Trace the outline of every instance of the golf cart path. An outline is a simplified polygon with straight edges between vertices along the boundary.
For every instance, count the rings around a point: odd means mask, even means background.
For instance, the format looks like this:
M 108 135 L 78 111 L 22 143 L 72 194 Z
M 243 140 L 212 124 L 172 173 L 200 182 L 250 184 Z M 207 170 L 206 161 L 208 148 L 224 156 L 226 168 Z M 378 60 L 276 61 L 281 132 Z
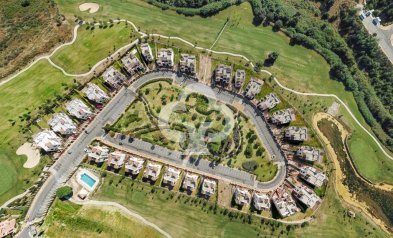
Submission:
M 172 238 L 173 237 L 153 223 L 150 222 L 143 217 L 137 213 L 129 209 L 118 203 L 109 201 L 105 201 L 89 200 L 82 201 L 73 199 L 70 199 L 70 201 L 76 204 L 81 205 L 102 206 L 111 206 L 116 208 L 120 210 L 124 213 L 129 216 L 137 219 L 144 224 L 153 228 L 159 232 L 163 235 L 168 238 Z
M 16 74 L 1 82 L 0 81 L 0 86 L 2 86 L 30 68 L 37 62 L 42 59 L 47 59 L 51 65 L 55 67 L 60 70 L 63 74 L 67 76 L 78 77 L 85 76 L 91 74 L 100 64 L 106 60 L 106 58 L 100 61 L 93 66 L 89 72 L 81 74 L 71 74 L 67 73 L 64 69 L 54 63 L 50 58 L 52 56 L 61 48 L 74 43 L 77 37 L 77 31 L 80 25 L 75 25 L 73 32 L 73 39 L 69 42 L 59 46 L 50 54 L 45 56 L 41 56 L 34 61 L 27 67 Z M 274 77 L 275 82 L 283 89 L 290 92 L 294 93 L 298 95 L 309 96 L 332 97 L 339 101 L 344 107 L 348 112 L 353 119 L 373 140 L 378 146 L 385 156 L 392 160 L 393 158 L 383 147 L 376 137 L 365 128 L 358 120 L 354 115 L 346 104 L 337 95 L 333 94 L 307 93 L 299 92 L 295 90 L 289 88 L 283 85 Z M 212 50 L 197 46 L 194 44 L 182 38 L 178 37 L 165 36 L 160 34 L 147 34 L 139 31 L 135 24 L 133 22 L 123 19 L 121 20 L 114 20 L 113 23 L 122 22 L 126 22 L 134 28 L 136 32 L 140 34 L 143 39 L 150 36 L 158 36 L 163 38 L 179 40 L 197 49 L 212 53 L 240 57 L 249 62 L 252 67 L 254 66 L 252 62 L 246 57 L 242 55 L 228 52 L 221 52 Z M 135 41 L 122 47 L 112 54 L 112 57 L 121 50 L 132 45 L 136 44 L 139 40 L 135 40 Z M 260 70 L 270 75 L 272 75 L 272 73 L 266 70 Z M 97 26 L 99 23 L 96 23 Z

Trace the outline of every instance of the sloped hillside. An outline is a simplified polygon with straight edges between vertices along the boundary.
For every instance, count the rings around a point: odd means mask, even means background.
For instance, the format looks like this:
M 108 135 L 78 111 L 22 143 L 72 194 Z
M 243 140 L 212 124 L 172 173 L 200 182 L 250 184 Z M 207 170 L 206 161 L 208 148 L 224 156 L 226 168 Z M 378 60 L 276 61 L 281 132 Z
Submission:
M 54 2 L 46 0 L 8 0 L 6 1 L 0 1 L 0 79 L 8 75 L 27 64 L 32 58 L 38 54 L 47 52 L 55 45 L 71 38 L 71 34 L 70 28 L 63 18 L 58 12 L 57 8 Z

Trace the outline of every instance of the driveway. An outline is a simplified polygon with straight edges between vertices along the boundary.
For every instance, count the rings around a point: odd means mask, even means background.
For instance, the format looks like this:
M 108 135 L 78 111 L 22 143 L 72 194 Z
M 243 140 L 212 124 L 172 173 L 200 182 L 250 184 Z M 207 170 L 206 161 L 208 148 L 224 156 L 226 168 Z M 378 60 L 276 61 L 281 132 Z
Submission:
M 393 31 L 393 27 L 382 27 L 379 25 L 374 25 L 372 21 L 373 21 L 373 17 L 371 15 L 362 20 L 363 24 L 367 30 L 371 35 L 375 33 L 376 33 L 376 37 L 378 41 L 378 43 L 382 50 L 388 58 L 392 63 L 393 65 L 393 48 L 392 41 Z

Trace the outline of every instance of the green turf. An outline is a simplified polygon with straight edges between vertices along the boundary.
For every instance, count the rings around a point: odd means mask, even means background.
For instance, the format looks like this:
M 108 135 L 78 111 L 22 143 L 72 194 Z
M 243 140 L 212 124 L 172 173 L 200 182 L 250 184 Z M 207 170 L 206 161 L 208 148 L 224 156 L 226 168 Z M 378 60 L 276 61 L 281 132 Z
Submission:
M 204 199 L 191 199 L 185 195 L 174 194 L 165 189 L 157 188 L 153 191 L 151 186 L 129 179 L 121 179 L 121 176 L 116 176 L 108 174 L 99 190 L 93 197 L 93 199 L 115 201 L 131 209 L 162 228 L 167 232 L 174 237 L 258 237 L 327 237 L 331 238 L 342 237 L 387 237 L 384 233 L 377 228 L 366 221 L 361 214 L 356 214 L 356 218 L 350 219 L 346 214 L 347 210 L 343 208 L 332 189 L 332 187 L 329 187 L 327 197 L 316 215 L 316 220 L 304 227 L 295 229 L 291 228 L 287 233 L 287 228 L 282 225 L 276 225 L 262 224 L 260 220 L 256 217 L 252 218 L 251 224 L 249 225 L 247 215 L 244 221 L 242 217 L 229 219 L 228 215 L 223 215 L 223 209 L 219 209 L 215 212 L 210 208 L 212 204 L 206 203 Z
M 56 200 L 53 207 L 46 220 L 43 226 L 48 229 L 45 232 L 45 237 L 49 237 L 53 238 L 60 237 L 100 237 L 104 238 L 108 237 L 122 237 L 126 238 L 137 237 L 144 237 L 148 238 L 163 237 L 159 232 L 148 226 L 143 224 L 138 220 L 128 216 L 111 207 L 85 206 L 78 205 L 65 201 Z
M 67 73 L 72 73 L 76 74 L 88 72 L 92 66 L 93 66 L 99 61 L 111 54 L 121 47 L 135 40 L 137 33 L 133 34 L 133 37 L 130 37 L 131 31 L 131 26 L 126 27 L 124 24 L 119 24 L 115 23 L 112 27 L 103 28 L 101 29 L 97 27 L 93 30 L 87 29 L 84 25 L 78 29 L 78 35 L 76 40 L 72 45 L 66 46 L 57 51 L 51 58 L 54 63 L 65 69 Z
M 172 11 L 165 11 L 138 0 L 116 0 L 109 2 L 101 0 L 96 1 L 101 6 L 99 11 L 94 14 L 82 13 L 78 10 L 78 6 L 82 1 L 73 0 L 71 1 L 57 0 L 61 12 L 70 18 L 75 14 L 86 19 L 96 18 L 103 19 L 118 17 L 130 20 L 140 27 L 142 31 L 150 33 L 158 33 L 175 36 L 179 36 L 209 49 L 226 19 L 230 16 L 230 21 L 215 46 L 213 50 L 226 51 L 242 54 L 254 61 L 254 62 L 264 60 L 267 54 L 272 51 L 277 51 L 280 55 L 274 66 L 268 69 L 285 85 L 296 90 L 304 92 L 332 93 L 338 95 L 350 108 L 358 120 L 369 129 L 359 111 L 351 92 L 346 91 L 342 84 L 329 78 L 329 66 L 319 54 L 299 46 L 290 46 L 288 38 L 282 33 L 273 33 L 270 27 L 255 27 L 252 23 L 252 13 L 250 5 L 246 3 L 226 9 L 215 16 L 207 18 L 196 17 L 186 17 L 179 15 Z M 368 167 L 360 166 L 361 172 L 370 175 L 373 180 L 393 183 L 393 177 L 384 175 L 389 175 L 389 171 L 381 173 L 381 176 L 373 176 Z M 376 149 L 376 144 L 367 136 L 358 137 L 359 142 L 351 145 L 351 151 L 360 150 L 362 145 L 369 145 Z M 374 149 L 367 153 L 380 162 L 393 166 L 393 162 Z M 360 164 L 369 163 L 369 159 L 354 152 L 354 159 Z M 333 102 L 329 98 L 317 99 L 310 96 L 312 102 L 322 102 L 325 107 L 330 106 L 323 100 Z M 352 119 L 344 112 L 344 118 L 349 124 L 354 125 Z M 350 126 L 354 130 L 360 130 L 358 126 Z M 301 110 L 308 111 L 304 106 Z M 308 114 L 314 112 L 309 110 Z M 310 117 L 306 118 L 310 122 Z
M 35 110 L 47 100 L 45 99 L 53 98 L 54 93 L 62 93 L 62 83 L 70 82 L 71 78 L 63 76 L 60 71 L 51 66 L 46 60 L 41 60 L 29 70 L 23 73 L 11 81 L 0 87 L 0 158 L 0 205 L 13 196 L 23 192 L 25 188 L 32 184 L 37 176 L 41 171 L 44 164 L 42 163 L 34 169 L 24 169 L 23 165 L 26 159 L 26 156 L 17 156 L 15 152 L 19 146 L 23 144 L 26 140 L 24 135 L 19 132 L 19 126 L 25 125 L 20 122 L 19 116 L 24 113 Z M 16 122 L 14 126 L 7 120 L 15 120 Z M 26 137 L 31 137 L 27 133 Z M 44 158 L 43 162 L 47 161 Z

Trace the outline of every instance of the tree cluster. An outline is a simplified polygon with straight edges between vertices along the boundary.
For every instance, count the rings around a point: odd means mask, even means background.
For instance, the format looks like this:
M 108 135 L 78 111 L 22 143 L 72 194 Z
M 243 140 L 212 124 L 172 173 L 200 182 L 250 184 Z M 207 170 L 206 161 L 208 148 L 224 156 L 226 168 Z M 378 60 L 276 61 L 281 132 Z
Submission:
M 393 22 L 393 2 L 390 0 L 368 0 L 367 3 L 366 8 L 370 9 L 374 9 L 373 15 L 378 16 L 381 18 L 382 23 L 386 23 L 388 24 L 392 22 Z
M 309 13 L 315 11 L 307 2 L 303 2 L 301 6 L 292 6 L 280 0 L 251 0 L 254 16 L 254 25 L 262 24 L 267 25 L 271 23 L 276 30 L 283 28 L 285 33 L 291 38 L 291 44 L 298 44 L 310 49 L 314 50 L 324 57 L 331 67 L 330 74 L 332 79 L 342 82 L 348 91 L 352 91 L 356 100 L 358 107 L 368 123 L 372 128 L 374 132 L 385 145 L 393 146 L 393 118 L 391 114 L 393 107 L 393 85 L 392 81 L 393 75 L 393 68 L 379 48 L 375 40 L 366 33 L 353 10 L 342 8 L 340 16 L 342 18 L 339 32 L 331 25 L 324 21 L 316 19 L 314 16 L 321 13 L 314 13 L 313 17 Z
M 237 4 L 241 4 L 242 0 L 215 0 L 205 1 L 207 0 L 199 1 L 191 1 L 187 0 L 177 1 L 150 0 L 149 0 L 147 2 L 164 10 L 170 9 L 175 10 L 178 14 L 182 14 L 186 16 L 190 16 L 199 15 L 204 17 L 208 17 L 214 15 L 230 6 Z

